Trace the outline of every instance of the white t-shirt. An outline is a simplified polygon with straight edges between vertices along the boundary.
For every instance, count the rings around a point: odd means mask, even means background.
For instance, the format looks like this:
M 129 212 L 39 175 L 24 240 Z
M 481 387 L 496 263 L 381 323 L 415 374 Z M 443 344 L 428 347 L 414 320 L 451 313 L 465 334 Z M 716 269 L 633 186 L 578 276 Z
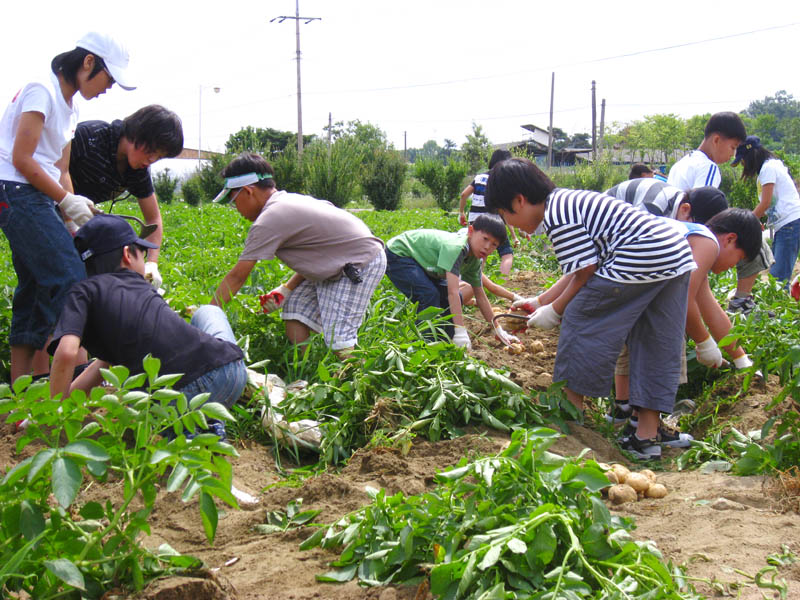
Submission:
M 772 199 L 766 214 L 768 225 L 776 230 L 791 222 L 800 218 L 800 197 L 786 166 L 779 159 L 769 159 L 763 163 L 757 180 L 759 187 L 759 199 L 762 192 L 761 188 L 767 184 L 774 184 Z
M 719 188 L 721 181 L 721 176 L 719 168 L 705 153 L 699 150 L 695 150 L 675 163 L 669 172 L 667 184 L 684 191 L 699 187 L 708 186 Z
M 12 153 L 21 115 L 26 112 L 38 112 L 44 115 L 45 121 L 38 144 L 32 156 L 50 177 L 58 182 L 62 171 L 54 164 L 61 158 L 63 150 L 73 137 L 78 120 L 78 107 L 68 105 L 61 92 L 57 77 L 51 73 L 49 78 L 40 79 L 27 84 L 16 95 L 6 109 L 0 122 L 0 179 L 28 183 L 27 179 L 12 165 Z

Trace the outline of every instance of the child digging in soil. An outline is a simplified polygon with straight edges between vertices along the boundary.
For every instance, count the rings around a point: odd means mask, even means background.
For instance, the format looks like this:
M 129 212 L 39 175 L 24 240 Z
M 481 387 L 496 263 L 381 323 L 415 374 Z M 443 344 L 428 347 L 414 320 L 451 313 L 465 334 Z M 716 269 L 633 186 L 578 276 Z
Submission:
M 634 208 L 628 204 L 596 192 L 558 189 L 542 171 L 527 159 L 513 158 L 497 164 L 491 172 L 487 188 L 487 205 L 510 225 L 532 234 L 542 221 L 564 274 L 574 274 L 554 301 L 536 310 L 529 320 L 529 325 L 550 328 L 562 322 L 553 376 L 553 381 L 565 381 L 567 398 L 581 411 L 584 396 L 599 397 L 607 396 L 611 388 L 616 360 L 626 340 L 630 346 L 632 383 L 631 404 L 640 408 L 637 431 L 628 440 L 641 451 L 658 445 L 657 436 L 660 412 L 672 412 L 678 385 L 690 272 L 696 268 L 687 240 L 670 223 Z
M 408 231 L 390 239 L 386 247 L 387 265 L 386 274 L 395 286 L 406 296 L 418 304 L 418 312 L 430 307 L 437 307 L 452 315 L 452 325 L 448 325 L 445 329 L 455 345 L 471 349 L 471 343 L 464 321 L 459 287 L 462 278 L 472 287 L 477 305 L 485 319 L 491 323 L 494 316 L 488 299 L 482 285 L 482 261 L 506 239 L 506 226 L 496 215 L 482 214 L 468 228 L 466 235 L 431 229 L 423 229 Z M 499 324 L 494 331 L 503 343 L 508 344 L 519 341 L 516 337 L 506 333 Z
M 226 316 L 219 307 L 206 305 L 194 312 L 191 325 L 171 309 L 144 277 L 147 252 L 156 245 L 141 238 L 153 232 L 154 226 L 150 226 L 139 237 L 123 218 L 115 215 L 97 215 L 77 231 L 74 243 L 90 277 L 74 285 L 69 292 L 48 349 L 54 356 L 51 370 L 50 389 L 52 396 L 68 396 L 75 388 L 87 391 L 103 383 L 100 369 L 112 364 L 126 366 L 132 374 L 143 373 L 142 359 L 148 354 L 160 359 L 162 373 L 184 373 L 175 388 L 190 398 L 205 392 L 211 393 L 208 402 L 218 402 L 229 408 L 237 401 L 244 389 L 247 379 L 242 350 L 237 345 Z M 97 359 L 72 382 L 73 370 L 81 344 Z M 223 422 L 209 420 L 210 432 L 226 438 Z

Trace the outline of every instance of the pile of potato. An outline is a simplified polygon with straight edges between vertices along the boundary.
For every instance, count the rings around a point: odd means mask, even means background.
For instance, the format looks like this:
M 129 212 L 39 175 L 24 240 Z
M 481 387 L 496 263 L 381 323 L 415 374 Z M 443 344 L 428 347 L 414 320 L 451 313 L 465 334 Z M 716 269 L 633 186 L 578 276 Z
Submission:
M 603 463 L 598 463 L 600 467 L 604 469 L 611 485 L 603 490 L 613 504 L 619 504 L 636 501 L 643 498 L 664 498 L 667 494 L 667 490 L 664 485 L 656 482 L 656 476 L 654 472 L 648 469 L 644 469 L 638 472 L 633 472 L 623 465 L 619 464 L 608 465 Z
M 526 344 L 521 342 L 512 344 L 504 347 L 504 351 L 513 355 L 519 355 L 526 352 L 533 354 L 544 352 L 545 348 L 542 342 L 537 339 Z M 525 321 L 515 319 L 501 318 L 496 322 L 508 332 L 517 332 L 525 328 Z M 525 312 L 513 311 L 508 308 L 493 305 L 492 310 L 495 315 L 500 314 L 518 314 L 522 316 L 528 316 Z
M 509 346 L 504 346 L 504 351 L 510 354 L 517 355 L 527 352 L 534 354 L 544 352 L 544 346 L 542 342 L 537 340 L 535 340 L 528 343 L 527 345 L 523 343 L 514 343 Z

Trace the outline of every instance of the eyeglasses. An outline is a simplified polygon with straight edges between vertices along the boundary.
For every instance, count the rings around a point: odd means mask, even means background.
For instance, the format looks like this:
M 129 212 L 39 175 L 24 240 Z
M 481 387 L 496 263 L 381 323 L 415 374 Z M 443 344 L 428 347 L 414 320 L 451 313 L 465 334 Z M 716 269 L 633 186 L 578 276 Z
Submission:
M 109 80 L 109 85 L 113 85 L 115 83 L 115 79 L 114 78 L 111 74 L 107 67 L 104 66 L 103 69 L 107 76 Z
M 245 186 L 238 188 L 235 193 L 232 194 L 230 201 L 231 204 L 234 204 L 235 200 L 239 194 L 246 186 Z

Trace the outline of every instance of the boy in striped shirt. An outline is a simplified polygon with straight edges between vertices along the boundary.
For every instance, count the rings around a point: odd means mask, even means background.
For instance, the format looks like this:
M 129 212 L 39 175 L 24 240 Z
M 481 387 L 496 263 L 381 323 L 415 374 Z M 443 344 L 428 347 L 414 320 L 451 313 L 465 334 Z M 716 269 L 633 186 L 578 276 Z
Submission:
M 608 395 L 614 376 L 614 366 L 623 344 L 627 341 L 631 356 L 631 379 L 630 404 L 640 409 L 637 430 L 628 443 L 641 454 L 656 446 L 660 412 L 672 412 L 679 379 L 690 272 L 696 268 L 690 247 L 684 237 L 669 223 L 606 195 L 590 191 L 557 189 L 550 179 L 528 159 L 513 158 L 497 164 L 491 171 L 486 194 L 487 206 L 509 224 L 532 234 L 542 222 L 564 273 L 574 275 L 559 296 L 551 303 L 536 310 L 528 324 L 549 329 L 562 323 L 553 377 L 553 381 L 565 381 L 567 398 L 581 411 L 584 396 L 599 397 Z

